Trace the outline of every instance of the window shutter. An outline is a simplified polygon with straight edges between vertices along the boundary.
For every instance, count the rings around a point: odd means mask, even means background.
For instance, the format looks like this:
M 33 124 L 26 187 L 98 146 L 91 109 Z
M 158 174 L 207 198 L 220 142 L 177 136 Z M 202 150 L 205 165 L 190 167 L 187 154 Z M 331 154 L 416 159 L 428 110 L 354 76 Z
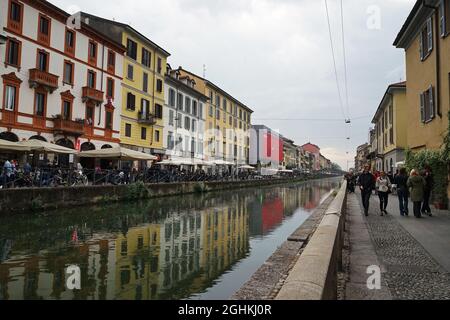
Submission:
M 429 111 L 430 119 L 433 119 L 435 117 L 435 113 L 434 96 L 434 91 L 432 86 L 431 85 L 429 89 L 430 103 L 429 107 L 430 109 Z
M 428 48 L 428 52 L 430 52 L 433 48 L 433 31 L 432 22 L 432 18 L 429 18 L 427 22 L 427 26 Z
M 445 4 L 445 0 L 441 0 L 440 3 L 440 21 L 441 35 L 443 38 L 446 34 L 446 15 L 445 17 L 446 11 Z
M 420 32 L 419 41 L 420 59 L 423 60 L 424 56 L 423 39 L 423 32 Z
M 424 94 L 420 94 L 420 106 L 421 122 L 424 123 L 425 121 L 425 96 Z

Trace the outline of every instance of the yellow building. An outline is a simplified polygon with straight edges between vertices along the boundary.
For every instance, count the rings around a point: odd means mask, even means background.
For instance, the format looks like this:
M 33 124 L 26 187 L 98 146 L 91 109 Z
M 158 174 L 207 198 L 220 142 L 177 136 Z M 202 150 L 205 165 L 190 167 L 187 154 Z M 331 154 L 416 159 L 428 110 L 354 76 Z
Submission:
M 402 82 L 389 85 L 374 116 L 372 122 L 375 126 L 376 151 L 376 165 L 374 169 L 381 171 L 391 172 L 395 173 L 397 167 L 397 163 L 405 161 L 405 151 L 408 145 L 407 142 L 408 112 L 408 106 L 406 98 L 406 82 Z
M 221 160 L 235 164 L 249 164 L 251 117 L 253 111 L 222 89 L 211 82 L 180 67 L 179 70 L 181 76 L 188 76 L 195 79 L 196 85 L 196 90 L 210 98 L 206 112 L 205 145 L 205 160 Z
M 164 79 L 169 53 L 163 49 L 129 25 L 83 13 L 84 21 L 100 32 L 121 43 L 128 49 L 125 56 L 123 70 L 121 124 L 121 142 L 124 146 L 135 150 L 162 156 L 165 152 L 163 148 L 163 108 L 165 101 Z

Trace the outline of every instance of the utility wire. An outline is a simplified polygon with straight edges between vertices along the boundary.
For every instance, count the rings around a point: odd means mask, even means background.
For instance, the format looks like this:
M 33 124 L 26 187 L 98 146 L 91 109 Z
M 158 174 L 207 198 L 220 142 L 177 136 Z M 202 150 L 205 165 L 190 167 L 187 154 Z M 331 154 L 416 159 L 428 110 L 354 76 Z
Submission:
M 339 99 L 341 111 L 345 119 L 347 118 L 345 114 L 343 103 L 342 99 L 340 86 L 339 83 L 338 74 L 337 70 L 335 53 L 333 40 L 331 27 L 329 13 L 327 0 L 324 0 L 325 4 L 327 21 L 328 25 L 329 34 L 331 47 L 333 62 L 337 88 L 339 96 Z
M 340 1 L 341 9 L 341 17 L 342 37 L 343 56 L 344 64 L 344 68 L 345 86 L 346 104 L 348 117 L 350 117 L 349 96 L 348 87 L 347 66 L 346 51 L 345 38 L 344 17 L 343 0 Z

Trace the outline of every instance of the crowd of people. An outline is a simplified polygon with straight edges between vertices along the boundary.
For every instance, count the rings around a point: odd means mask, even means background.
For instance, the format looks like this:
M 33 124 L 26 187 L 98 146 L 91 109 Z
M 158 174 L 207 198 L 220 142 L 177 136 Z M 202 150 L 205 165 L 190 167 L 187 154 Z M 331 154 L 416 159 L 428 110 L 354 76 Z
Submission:
M 378 171 L 370 172 L 370 166 L 365 164 L 363 172 L 357 175 L 352 172 L 346 174 L 348 193 L 354 193 L 357 186 L 360 189 L 364 211 L 364 215 L 368 216 L 369 212 L 370 198 L 374 192 L 378 195 L 381 217 L 388 214 L 387 210 L 389 199 L 389 194 L 396 192 L 399 202 L 399 211 L 401 216 L 409 216 L 409 199 L 413 204 L 413 213 L 416 218 L 420 218 L 424 215 L 432 216 L 430 204 L 431 195 L 434 187 L 434 182 L 431 168 L 427 165 L 421 173 L 416 169 L 411 170 L 409 174 L 405 168 L 401 168 L 394 174 L 383 171 Z

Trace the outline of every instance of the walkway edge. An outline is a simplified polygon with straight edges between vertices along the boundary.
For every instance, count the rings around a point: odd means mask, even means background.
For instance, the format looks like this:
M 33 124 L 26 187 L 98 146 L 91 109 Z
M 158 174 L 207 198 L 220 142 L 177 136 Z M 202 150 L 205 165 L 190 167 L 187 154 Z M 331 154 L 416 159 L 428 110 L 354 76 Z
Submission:
M 342 251 L 345 223 L 347 192 L 347 183 L 344 181 L 339 192 L 328 208 L 323 219 L 289 275 L 276 298 L 276 300 L 337 300 L 337 274 L 342 264 Z

